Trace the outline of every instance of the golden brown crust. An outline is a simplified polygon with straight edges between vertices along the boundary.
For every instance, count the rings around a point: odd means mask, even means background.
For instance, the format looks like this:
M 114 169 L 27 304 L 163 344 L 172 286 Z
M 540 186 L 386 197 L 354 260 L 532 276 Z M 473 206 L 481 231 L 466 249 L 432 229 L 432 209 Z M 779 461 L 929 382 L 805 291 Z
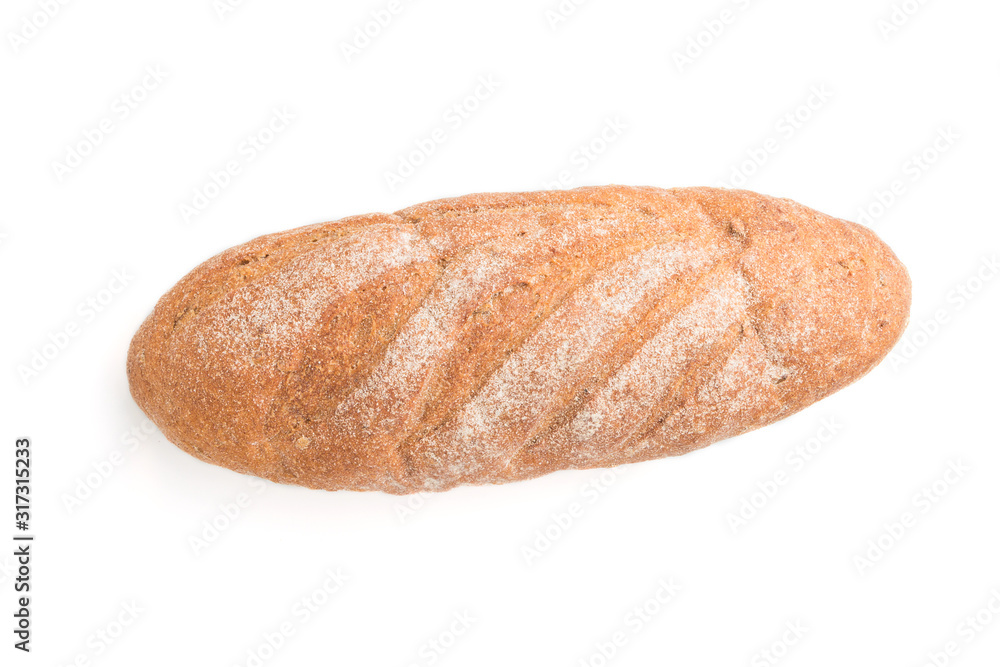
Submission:
M 910 301 L 910 278 L 892 251 L 869 230 L 791 202 L 746 191 L 611 186 L 536 193 L 481 194 L 429 202 L 391 214 L 359 216 L 261 237 L 205 261 L 163 296 L 132 341 L 127 361 L 132 396 L 172 442 L 203 460 L 273 480 L 324 489 L 380 490 L 401 493 L 525 479 L 560 469 L 604 467 L 683 453 L 753 429 L 793 413 L 863 376 L 888 353 L 906 325 Z

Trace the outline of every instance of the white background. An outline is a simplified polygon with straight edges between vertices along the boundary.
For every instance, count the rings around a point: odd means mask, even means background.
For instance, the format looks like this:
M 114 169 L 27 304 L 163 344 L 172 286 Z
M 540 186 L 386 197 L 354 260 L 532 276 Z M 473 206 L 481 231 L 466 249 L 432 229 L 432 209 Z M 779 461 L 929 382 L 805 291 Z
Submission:
M 14 437 L 30 435 L 33 445 L 33 653 L 12 649 L 12 547 L 1 550 L 3 664 L 178 665 L 276 665 L 766 665 L 772 649 L 782 665 L 921 665 L 955 641 L 948 665 L 994 665 L 1000 650 L 1000 591 L 1000 456 L 996 424 L 1000 282 L 985 262 L 1000 250 L 996 201 L 1000 56 L 996 34 L 1000 6 L 989 1 L 907 3 L 890 32 L 891 0 L 659 2 L 592 0 L 555 22 L 556 1 L 412 0 L 350 61 L 343 49 L 387 2 L 246 2 L 221 15 L 211 0 L 151 3 L 99 0 L 61 4 L 8 0 L 1 11 L 0 212 L 3 329 L 2 478 L 10 485 Z M 608 484 L 592 471 L 565 472 L 508 486 L 459 489 L 421 501 L 373 493 L 328 493 L 261 482 L 187 457 L 148 426 L 129 394 L 124 369 L 129 339 L 162 293 L 204 258 L 263 233 L 470 192 L 540 190 L 566 169 L 569 184 L 702 185 L 745 183 L 745 187 L 872 224 L 906 264 L 913 278 L 913 310 L 902 350 L 855 385 L 776 425 L 686 456 L 633 466 Z M 402 184 L 390 189 L 385 177 L 439 126 L 447 137 Z M 181 213 L 232 158 L 241 170 L 196 216 Z M 295 118 L 250 160 L 243 142 L 266 127 L 276 108 Z M 493 77 L 497 87 L 460 124 L 446 119 L 450 108 L 476 92 L 479 77 Z M 825 418 L 837 431 L 803 467 L 786 456 L 819 434 Z M 968 470 L 938 485 L 934 503 L 914 498 L 944 476 L 952 463 Z M 0 537 L 14 533 L 10 487 L 5 486 Z M 350 579 L 330 596 L 320 587 L 337 568 Z M 681 587 L 669 603 L 655 602 L 661 578 Z M 275 652 L 264 640 L 288 622 L 293 632 Z M 744 526 L 731 525 L 745 499 L 760 506 Z M 753 495 L 780 471 L 789 479 L 769 497 Z M 565 530 L 554 523 L 574 502 L 584 509 Z M 898 538 L 882 534 L 907 513 L 915 518 Z M 599 652 L 617 631 L 626 639 L 609 660 Z M 224 513 L 243 493 L 249 501 L 228 524 Z M 328 598 L 305 618 L 302 597 Z M 652 597 L 646 622 L 627 616 Z M 111 132 L 87 146 L 104 119 Z M 455 614 L 472 616 L 471 628 L 453 625 Z M 225 527 L 212 539 L 204 532 L 211 521 Z M 597 142 L 609 120 L 622 128 Z M 979 631 L 965 621 L 983 609 Z M 577 151 L 594 140 L 594 160 Z

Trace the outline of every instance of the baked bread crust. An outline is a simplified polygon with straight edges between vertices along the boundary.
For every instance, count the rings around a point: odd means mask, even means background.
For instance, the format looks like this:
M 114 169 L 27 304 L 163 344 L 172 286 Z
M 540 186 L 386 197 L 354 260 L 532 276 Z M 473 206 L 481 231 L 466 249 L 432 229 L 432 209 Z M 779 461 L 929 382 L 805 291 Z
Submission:
M 202 460 L 272 480 L 323 489 L 377 490 L 400 494 L 531 478 L 561 469 L 607 467 L 685 453 L 788 416 L 863 376 L 886 355 L 906 327 L 911 285 L 904 266 L 872 231 L 786 200 L 739 190 L 608 186 L 533 193 L 479 194 L 424 203 L 395 213 L 357 216 L 264 236 L 221 253 L 195 268 L 163 296 L 130 343 L 127 368 L 132 396 L 172 443 Z

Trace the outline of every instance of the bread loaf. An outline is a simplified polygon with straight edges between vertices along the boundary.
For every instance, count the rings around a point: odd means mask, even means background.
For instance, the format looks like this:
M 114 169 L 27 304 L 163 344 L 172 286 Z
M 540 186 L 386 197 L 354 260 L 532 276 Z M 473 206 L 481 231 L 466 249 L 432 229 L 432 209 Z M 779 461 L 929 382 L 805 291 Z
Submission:
M 906 325 L 910 301 L 910 277 L 892 251 L 870 230 L 791 202 L 745 191 L 608 186 L 549 192 L 472 195 L 426 203 L 391 214 L 363 215 L 264 236 L 228 250 L 196 267 L 162 298 L 130 343 L 127 367 L 132 396 L 171 442 L 202 460 L 279 482 L 324 489 L 378 490 L 398 494 L 527 479 L 561 469 L 605 467 L 682 454 L 788 416 L 864 375 L 888 353 Z

